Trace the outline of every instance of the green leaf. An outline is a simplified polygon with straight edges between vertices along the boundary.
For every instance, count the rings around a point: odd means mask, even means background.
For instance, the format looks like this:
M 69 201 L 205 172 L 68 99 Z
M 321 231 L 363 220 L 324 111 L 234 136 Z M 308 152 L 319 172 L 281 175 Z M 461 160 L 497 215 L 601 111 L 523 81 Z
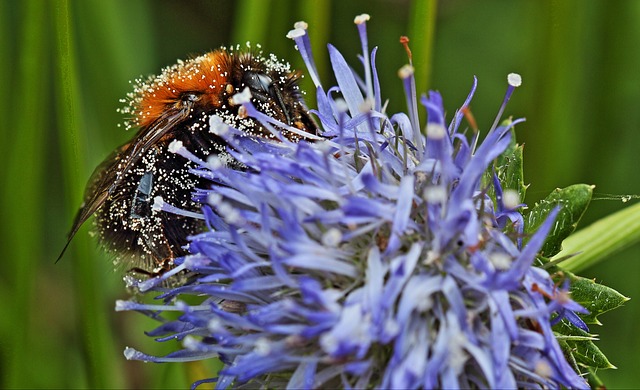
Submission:
M 588 383 L 592 390 L 593 389 L 606 389 L 606 387 L 604 383 L 599 377 L 597 374 L 597 369 L 592 368 L 588 368 L 587 370 L 588 374 L 587 375 L 587 379 Z
M 596 345 L 597 335 L 591 334 L 580 329 L 563 320 L 553 327 L 555 335 L 568 361 L 576 371 L 584 375 L 593 388 L 599 387 L 603 383 L 596 374 L 598 369 L 616 368 Z M 600 314 L 619 307 L 629 299 L 609 287 L 596 283 L 592 280 L 574 275 L 566 270 L 561 273 L 571 279 L 570 293 L 573 300 L 589 310 L 589 314 L 579 316 L 587 323 L 601 325 L 597 318 Z
M 550 257 L 561 251 L 563 241 L 575 230 L 580 219 L 584 213 L 590 202 L 594 186 L 583 184 L 577 184 L 561 189 L 556 189 L 543 200 L 536 204 L 529 213 L 525 217 L 525 234 L 529 236 L 534 233 L 545 220 L 550 212 L 557 206 L 561 206 L 561 208 L 553 228 L 546 240 L 542 248 L 542 254 L 546 257 Z
M 37 387 L 36 382 L 30 381 L 34 371 L 32 350 L 43 342 L 34 340 L 34 302 L 39 284 L 34 275 L 44 265 L 42 260 L 46 255 L 43 239 L 32 239 L 43 236 L 43 225 L 47 207 L 42 195 L 48 192 L 46 177 L 51 173 L 46 168 L 48 148 L 48 125 L 52 116 L 50 105 L 46 105 L 52 81 L 51 51 L 48 42 L 50 32 L 47 15 L 53 11 L 50 3 L 36 0 L 26 0 L 18 2 L 9 2 L 8 6 L 2 5 L 5 12 L 0 23 L 12 23 L 12 18 L 17 17 L 14 30 L 2 29 L 20 49 L 15 59 L 10 46 L 0 48 L 3 60 L 11 63 L 8 73 L 2 75 L 1 82 L 11 90 L 2 97 L 3 112 L 1 133 L 5 146 L 1 170 L 2 186 L 0 202 L 3 206 L 0 253 L 3 259 L 2 284 L 13 286 L 10 300 L 5 301 L 1 314 L 4 320 L 20 325 L 11 327 L 10 337 L 4 337 L 2 364 L 1 387 Z M 13 7 L 17 12 L 10 12 Z
M 104 289 L 98 289 L 100 276 L 94 263 L 82 260 L 90 257 L 89 247 L 80 245 L 76 242 L 75 248 L 72 252 L 80 255 L 74 257 L 75 269 L 74 287 L 78 292 L 78 306 L 83 310 L 78 310 L 79 328 L 79 336 L 83 341 L 84 353 L 91 357 L 91 363 L 88 367 L 88 386 L 94 388 L 111 388 L 123 386 L 122 377 L 115 374 L 118 370 L 118 365 L 114 358 L 119 355 L 114 344 L 114 334 L 110 330 L 103 304 L 107 297 Z M 55 3 L 54 12 L 50 13 L 56 38 L 55 55 L 55 98 L 52 105 L 56 108 L 59 135 L 59 139 L 64 141 L 59 145 L 63 150 L 74 147 L 84 130 L 80 120 L 81 104 L 82 100 L 78 76 L 78 61 L 75 46 L 76 33 L 71 22 L 71 2 L 67 0 L 60 0 Z M 75 172 L 75 167 L 72 160 L 73 152 L 64 151 L 62 161 L 66 172 Z M 79 178 L 68 178 L 68 183 L 76 183 Z
M 612 365 L 607 358 L 595 344 L 593 341 L 558 340 L 565 354 L 571 355 L 571 360 L 574 360 L 578 364 L 587 368 L 602 369 L 615 369 L 617 366 Z
M 557 338 L 564 352 L 568 357 L 579 365 L 589 368 L 604 369 L 617 368 L 612 365 L 602 351 L 595 345 L 594 340 L 597 340 L 596 336 L 588 333 L 576 327 L 569 324 L 563 320 L 553 328 Z
M 514 145 L 514 147 L 498 158 L 497 174 L 504 189 L 512 189 L 518 192 L 520 200 L 524 200 L 527 187 L 524 182 L 523 169 L 523 145 Z
M 590 279 L 577 276 L 569 273 L 571 281 L 570 290 L 572 299 L 587 309 L 590 313 L 585 315 L 581 314 L 580 317 L 587 323 L 601 325 L 600 321 L 596 318 L 601 314 L 622 306 L 629 299 L 612 288 L 597 283 Z
M 555 256 L 554 260 L 567 256 L 576 255 L 562 263 L 562 267 L 568 271 L 577 272 L 635 243 L 640 241 L 640 203 L 639 203 L 603 218 L 570 236 L 563 244 L 563 250 Z
M 488 195 L 496 202 L 495 191 L 493 184 L 493 174 L 494 170 L 501 184 L 503 191 L 508 190 L 514 190 L 518 192 L 519 200 L 524 200 L 527 187 L 524 182 L 523 167 L 523 145 L 518 145 L 515 141 L 515 131 L 511 129 L 512 134 L 511 143 L 502 155 L 497 158 L 493 169 L 488 169 L 484 174 L 482 179 L 483 187 L 488 188 Z M 502 122 L 503 126 L 509 124 Z

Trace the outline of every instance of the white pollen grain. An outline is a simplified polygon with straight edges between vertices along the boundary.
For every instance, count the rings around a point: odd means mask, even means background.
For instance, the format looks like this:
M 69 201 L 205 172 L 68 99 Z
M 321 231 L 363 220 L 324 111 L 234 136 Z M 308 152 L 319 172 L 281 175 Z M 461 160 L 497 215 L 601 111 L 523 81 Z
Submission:
M 370 20 L 370 15 L 365 13 L 362 13 L 364 14 L 359 15 L 354 18 L 354 23 L 357 24 L 362 24 Z
M 522 82 L 522 80 L 521 75 L 520 75 L 516 73 L 511 73 L 509 74 L 508 75 L 508 81 L 509 85 L 514 86 L 512 87 L 517 87 L 521 86 Z
M 168 151 L 172 153 L 176 153 L 180 151 L 179 150 L 183 148 L 183 144 L 182 141 L 176 140 L 175 139 L 169 144 L 168 149 Z

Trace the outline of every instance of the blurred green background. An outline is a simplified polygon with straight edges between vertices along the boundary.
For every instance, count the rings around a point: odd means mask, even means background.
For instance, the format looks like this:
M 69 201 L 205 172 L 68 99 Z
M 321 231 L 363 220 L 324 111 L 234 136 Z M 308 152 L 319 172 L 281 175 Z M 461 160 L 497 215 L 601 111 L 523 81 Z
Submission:
M 476 0 L 420 1 L 398 0 L 352 1 L 288 1 L 61 0 L 0 0 L 0 84 L 6 93 L 0 95 L 0 125 L 4 144 L 0 166 L 1 198 L 0 253 L 0 383 L 1 387 L 58 388 L 99 387 L 185 387 L 191 380 L 180 365 L 157 365 L 125 361 L 122 352 L 126 345 L 154 354 L 165 354 L 176 345 L 158 345 L 142 333 L 155 325 L 137 313 L 115 313 L 114 300 L 128 297 L 119 275 L 99 252 L 84 226 L 61 262 L 54 264 L 82 197 L 84 185 L 95 166 L 132 135 L 116 125 L 123 120 L 115 111 L 130 88 L 129 80 L 156 72 L 179 59 L 226 45 L 251 40 L 304 70 L 291 41 L 284 37 L 295 21 L 307 20 L 325 85 L 332 81 L 327 69 L 326 42 L 335 44 L 355 67 L 360 46 L 352 18 L 365 11 L 373 17 L 368 24 L 370 46 L 379 46 L 378 69 L 390 113 L 405 109 L 402 87 L 395 72 L 407 61 L 403 48 L 398 44 L 399 35 L 409 35 L 419 76 L 417 90 L 440 89 L 449 114 L 462 103 L 476 74 L 480 84 L 471 107 L 481 129 L 488 129 L 502 100 L 509 71 L 522 74 L 524 82 L 510 102 L 506 115 L 526 116 L 527 122 L 517 128 L 519 140 L 525 143 L 525 176 L 530 184 L 527 203 L 532 204 L 555 188 L 580 182 L 596 184 L 596 194 L 640 194 L 639 170 L 640 154 L 640 1 L 574 0 Z M 619 369 L 600 373 L 609 388 L 636 387 L 640 382 L 640 324 L 639 246 L 635 246 L 583 272 L 633 298 L 624 307 L 602 317 L 605 327 L 591 327 L 601 337 L 600 346 Z M 593 201 L 583 225 L 625 206 L 619 201 Z

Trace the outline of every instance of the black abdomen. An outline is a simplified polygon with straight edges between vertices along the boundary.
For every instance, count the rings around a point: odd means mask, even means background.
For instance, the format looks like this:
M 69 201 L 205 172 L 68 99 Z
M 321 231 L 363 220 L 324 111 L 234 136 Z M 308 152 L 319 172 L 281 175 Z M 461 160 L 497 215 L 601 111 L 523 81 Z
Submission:
M 202 231 L 204 221 L 159 210 L 153 208 L 155 197 L 161 197 L 163 201 L 184 210 L 195 212 L 199 212 L 201 205 L 191 199 L 195 188 L 207 188 L 211 183 L 189 172 L 196 165 L 183 157 L 168 151 L 168 145 L 172 140 L 163 141 L 157 143 L 148 151 L 126 172 L 124 177 L 96 213 L 95 223 L 101 243 L 118 258 L 125 257 L 136 260 L 139 267 L 151 272 L 168 260 L 188 254 L 184 247 L 188 242 L 187 237 Z M 173 132 L 190 151 L 204 159 L 211 153 L 219 153 L 224 150 L 224 145 L 219 138 L 200 129 L 196 131 L 190 130 Z M 120 159 L 116 157 L 112 166 L 104 171 L 117 171 Z

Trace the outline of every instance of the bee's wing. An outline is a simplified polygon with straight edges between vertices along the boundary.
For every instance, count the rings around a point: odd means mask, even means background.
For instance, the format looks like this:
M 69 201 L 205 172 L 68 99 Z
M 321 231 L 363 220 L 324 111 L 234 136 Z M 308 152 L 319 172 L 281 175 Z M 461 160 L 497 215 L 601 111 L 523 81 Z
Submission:
M 124 166 L 120 169 L 116 175 L 115 181 L 110 184 L 108 191 L 110 195 L 121 181 L 125 175 L 143 155 L 146 152 L 166 135 L 173 130 L 175 130 L 176 126 L 188 116 L 191 110 L 192 104 L 187 104 L 180 109 L 176 109 L 168 110 L 155 121 L 144 131 L 140 132 L 132 142 L 126 152 L 126 156 L 123 157 Z
M 120 148 L 104 161 L 94 172 L 87 188 L 87 198 L 76 215 L 66 243 L 55 263 L 61 259 L 74 236 L 82 225 L 102 206 L 112 193 L 116 190 L 128 171 L 138 162 L 145 152 L 164 137 L 189 115 L 191 105 L 186 105 L 180 109 L 171 109 L 167 111 L 148 127 L 141 129 L 134 139 Z

